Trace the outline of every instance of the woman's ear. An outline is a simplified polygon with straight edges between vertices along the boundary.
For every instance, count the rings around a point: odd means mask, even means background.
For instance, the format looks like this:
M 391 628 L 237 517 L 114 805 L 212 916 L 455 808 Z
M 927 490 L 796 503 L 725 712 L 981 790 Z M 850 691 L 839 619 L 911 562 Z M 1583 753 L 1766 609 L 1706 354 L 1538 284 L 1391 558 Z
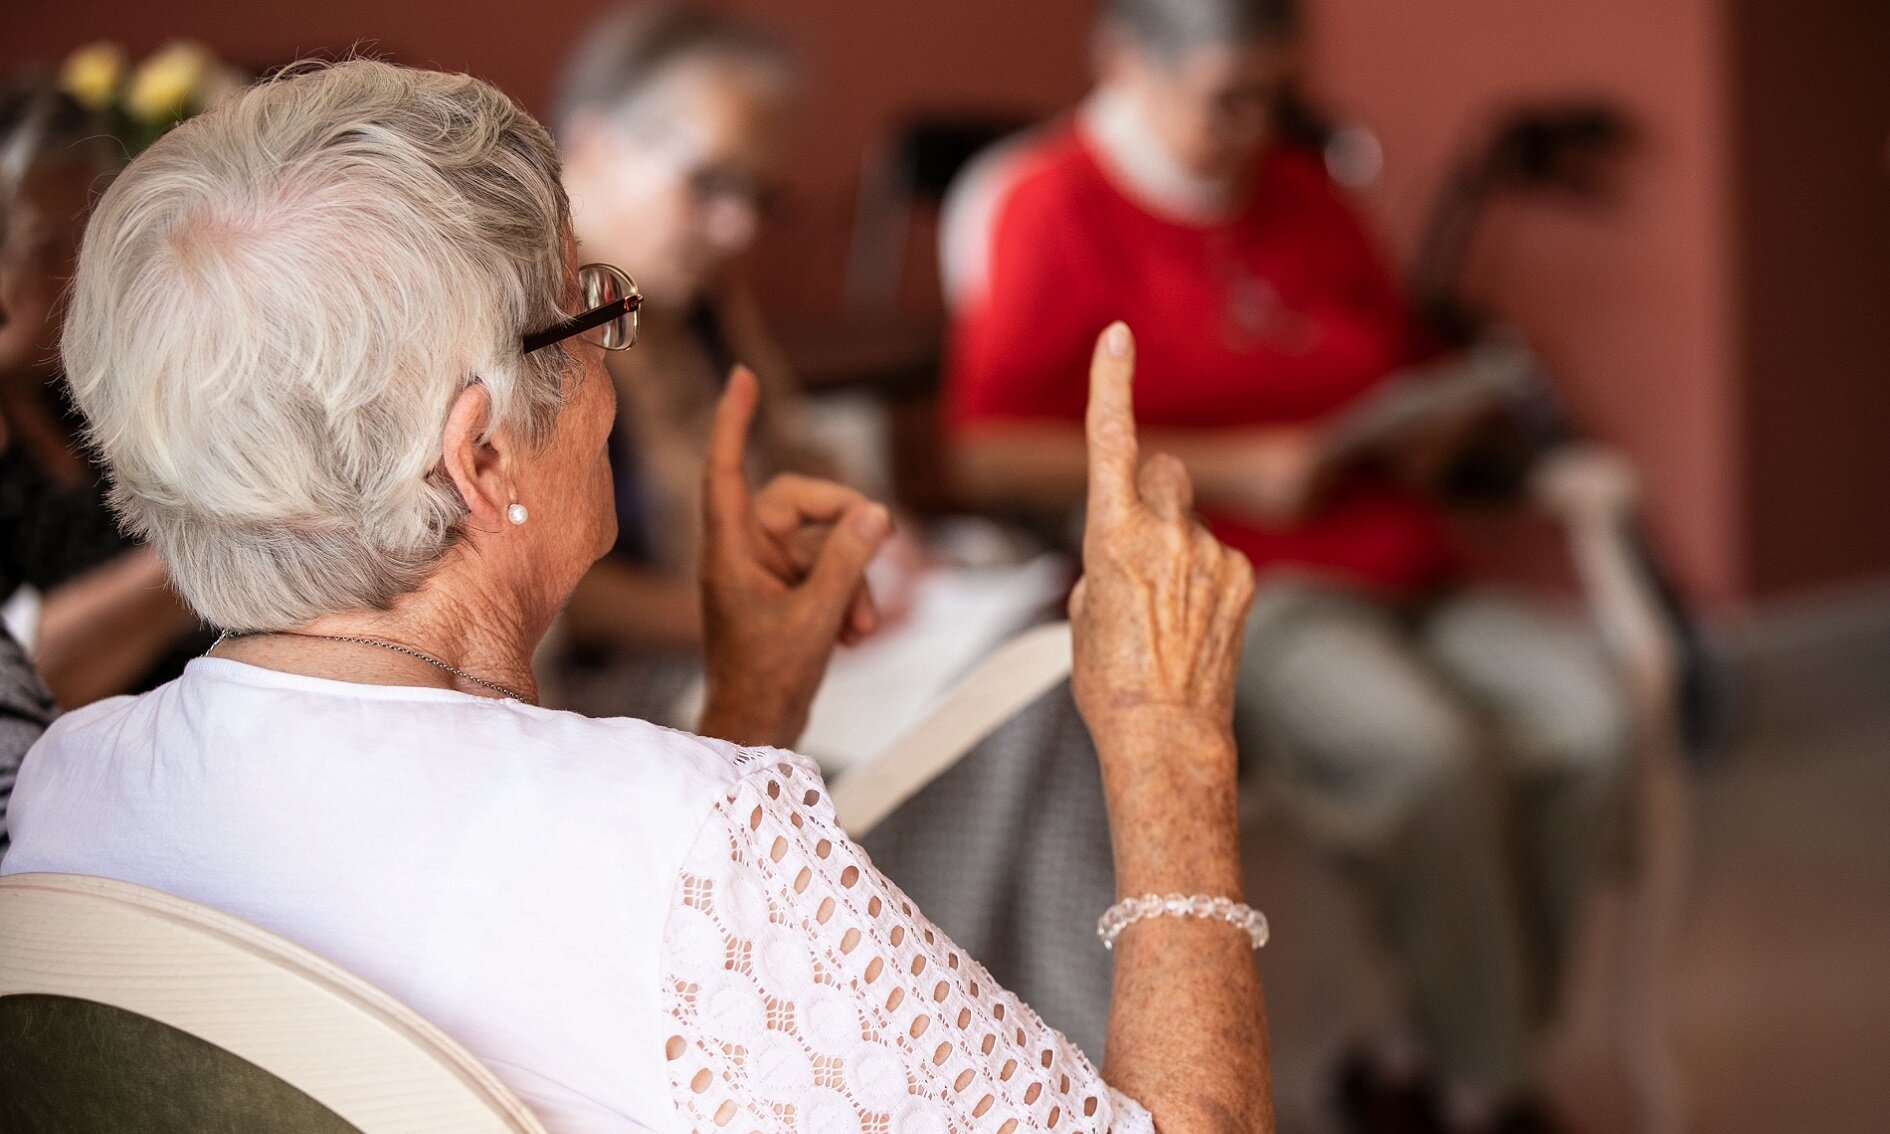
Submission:
M 442 436 L 442 465 L 467 509 L 473 526 L 496 532 L 511 498 L 499 439 L 493 436 L 491 397 L 483 383 L 475 381 L 463 388 L 450 406 Z

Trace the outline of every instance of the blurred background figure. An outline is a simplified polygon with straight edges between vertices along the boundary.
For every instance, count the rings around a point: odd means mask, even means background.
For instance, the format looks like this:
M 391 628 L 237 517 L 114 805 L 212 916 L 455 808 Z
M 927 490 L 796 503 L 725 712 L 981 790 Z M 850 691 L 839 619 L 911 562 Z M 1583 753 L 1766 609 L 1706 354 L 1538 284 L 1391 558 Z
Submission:
M 1343 1089 L 1359 1129 L 1539 1130 L 1553 1127 L 1533 1095 L 1530 1038 L 1552 1007 L 1628 752 L 1624 709 L 1599 650 L 1583 633 L 1527 604 L 1464 588 L 1429 481 L 1487 399 L 1361 433 L 1359 413 L 1439 374 L 1399 376 L 1429 353 L 1369 236 L 1314 153 L 1275 137 L 1281 99 L 1297 74 L 1296 6 L 1285 0 L 1110 0 L 1097 31 L 1098 88 L 1073 118 L 1003 147 L 973 170 L 946 217 L 945 271 L 958 314 L 949 379 L 957 465 L 969 491 L 991 503 L 1067 505 L 1081 493 L 1084 344 L 1117 317 L 1136 326 L 1144 360 L 1135 395 L 1150 447 L 1179 455 L 1195 477 L 1198 504 L 1223 539 L 1246 553 L 1262 577 L 1240 679 L 1240 744 L 1252 773 L 1355 873 L 1410 996 L 1407 1014 L 1350 1061 Z M 1436 1114 L 1420 1068 L 1442 1079 Z
M 748 24 L 696 6 L 662 3 L 614 9 L 579 40 L 564 76 L 552 123 L 562 151 L 581 257 L 625 266 L 645 296 L 637 349 L 609 357 L 620 409 L 613 444 L 620 532 L 616 548 L 578 588 L 566 617 L 575 663 L 565 678 L 565 697 L 590 712 L 665 717 L 694 675 L 701 632 L 695 576 L 701 530 L 697 498 L 711 411 L 737 361 L 756 371 L 764 390 L 752 454 L 757 476 L 829 473 L 830 462 L 803 438 L 799 393 L 764 324 L 740 269 L 781 181 L 795 109 L 796 72 L 790 54 L 777 39 Z
M 754 369 L 764 389 L 750 452 L 751 476 L 834 474 L 841 464 L 813 440 L 812 413 L 748 290 L 744 256 L 761 231 L 793 155 L 798 81 L 794 59 L 780 40 L 749 22 L 700 5 L 657 3 L 612 9 L 579 41 L 562 81 L 554 119 L 582 257 L 623 265 L 646 297 L 637 348 L 608 356 L 619 404 L 613 448 L 620 530 L 616 548 L 582 581 L 565 614 L 566 658 L 559 670 L 560 699 L 585 713 L 680 721 L 701 672 L 696 571 L 700 540 L 699 488 L 712 410 L 735 363 Z M 1099 1056 L 1108 1000 L 1109 959 L 1091 947 L 1087 906 L 1113 901 L 1101 792 L 1089 739 L 1062 685 L 882 824 L 865 840 L 881 869 L 1078 1044 Z M 872 644 L 838 654 L 802 745 L 834 771 L 873 755 L 964 668 L 1061 598 L 1068 566 L 1055 558 L 962 570 L 909 519 L 874 566 L 878 611 L 858 612 L 848 639 Z
M 0 268 L 0 299 L 8 318 L 0 330 L 0 409 L 8 439 L 0 455 L 0 596 L 15 596 L 23 586 L 38 594 L 19 597 L 11 608 L 54 697 L 67 708 L 168 680 L 208 641 L 192 631 L 197 623 L 169 590 L 156 555 L 121 533 L 106 503 L 102 472 L 90 462 L 80 442 L 81 421 L 70 407 L 57 362 L 60 302 L 92 202 L 124 155 L 110 121 L 50 82 L 32 82 L 10 89 L 0 101 L 0 170 L 11 198 Z
M 23 756 L 56 715 L 51 698 L 25 651 L 4 623 L 0 623 L 0 856 L 4 856 L 9 840 L 6 819 L 8 805 Z M 17 186 L 4 172 L 0 172 L 0 259 L 5 257 L 5 239 Z M 4 418 L 0 416 L 0 461 L 11 447 L 11 435 Z M 0 296 L 0 331 L 4 330 L 7 313 L 4 306 L 4 296 Z M 0 538 L 12 539 L 9 531 L 0 527 Z

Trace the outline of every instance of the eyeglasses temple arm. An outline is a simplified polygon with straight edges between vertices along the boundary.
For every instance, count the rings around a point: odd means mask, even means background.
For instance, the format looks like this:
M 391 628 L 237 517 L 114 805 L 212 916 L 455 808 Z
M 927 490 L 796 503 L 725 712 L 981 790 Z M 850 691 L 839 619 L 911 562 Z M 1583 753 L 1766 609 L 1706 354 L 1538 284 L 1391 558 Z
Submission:
M 641 306 L 641 295 L 632 295 L 597 307 L 559 323 L 545 330 L 524 336 L 522 340 L 523 353 L 529 354 L 545 348 L 635 311 Z

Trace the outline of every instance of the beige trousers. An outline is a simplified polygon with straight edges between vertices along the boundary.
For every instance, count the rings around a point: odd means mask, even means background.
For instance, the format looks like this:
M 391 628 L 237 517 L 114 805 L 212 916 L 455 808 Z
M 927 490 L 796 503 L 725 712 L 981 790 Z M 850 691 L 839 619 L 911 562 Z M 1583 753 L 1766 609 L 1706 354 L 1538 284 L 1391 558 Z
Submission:
M 1512 598 L 1463 592 L 1411 612 L 1392 610 L 1364 596 L 1298 579 L 1263 584 L 1251 616 L 1239 685 L 1236 728 L 1249 785 L 1277 797 L 1318 844 L 1339 858 L 1362 888 L 1374 928 L 1397 967 L 1417 1035 L 1445 1079 L 1508 1094 L 1528 1085 L 1531 1036 L 1549 1011 L 1581 917 L 1582 898 L 1618 802 L 1628 751 L 1627 710 L 1596 643 L 1575 624 Z

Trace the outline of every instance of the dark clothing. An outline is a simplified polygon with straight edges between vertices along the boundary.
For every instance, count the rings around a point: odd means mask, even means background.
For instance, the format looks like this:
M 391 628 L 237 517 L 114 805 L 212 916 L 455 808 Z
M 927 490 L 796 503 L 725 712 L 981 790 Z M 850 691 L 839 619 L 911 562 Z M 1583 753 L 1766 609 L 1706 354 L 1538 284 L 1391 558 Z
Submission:
M 120 532 L 100 493 L 91 485 L 71 490 L 53 481 L 27 454 L 23 445 L 15 444 L 0 452 L 0 570 L 0 600 L 26 584 L 45 591 L 106 562 L 134 546 Z
M 18 644 L 0 627 L 0 856 L 4 856 L 9 843 L 6 819 L 8 802 L 23 757 L 56 715 L 52 700 Z
M 94 468 L 94 480 L 74 489 L 61 484 L 36 463 L 24 444 L 14 443 L 0 451 L 0 603 L 26 584 L 45 593 L 140 546 L 122 532 L 105 499 L 103 468 Z M 179 676 L 188 661 L 208 649 L 214 635 L 202 628 L 182 638 L 126 691 L 142 692 Z M 76 431 L 78 424 L 74 411 L 65 411 L 68 426 Z
M 658 564 L 659 533 L 653 531 L 652 506 L 632 431 L 620 420 L 609 437 L 619 535 L 612 549 L 613 556 L 629 564 L 647 567 Z M 709 375 L 726 376 L 737 363 L 737 354 L 714 304 L 705 301 L 697 304 L 681 322 L 689 342 L 699 350 L 709 363 Z M 714 392 L 720 396 L 719 384 Z

